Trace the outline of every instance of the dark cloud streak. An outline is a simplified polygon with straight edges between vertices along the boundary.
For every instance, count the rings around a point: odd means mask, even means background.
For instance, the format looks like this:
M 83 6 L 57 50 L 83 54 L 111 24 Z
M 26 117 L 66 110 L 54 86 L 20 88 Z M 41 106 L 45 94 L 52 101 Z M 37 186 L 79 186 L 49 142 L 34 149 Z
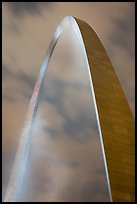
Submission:
M 15 82 L 15 80 L 19 82 L 17 83 L 22 83 L 26 85 L 27 85 L 27 91 L 22 88 L 20 91 L 20 88 L 17 88 L 17 90 L 14 90 L 12 93 L 7 91 L 4 91 L 3 94 L 4 99 L 8 100 L 12 102 L 18 99 L 17 98 L 16 96 L 21 93 L 25 97 L 30 99 L 31 96 L 33 91 L 36 80 L 33 76 L 30 76 L 23 72 L 24 71 L 18 70 L 18 72 L 12 72 L 10 68 L 8 68 L 4 63 L 2 66 L 3 88 L 5 83 L 6 78 L 8 81 L 11 77 Z
M 7 2 L 7 3 L 9 7 L 13 13 L 15 15 L 19 17 L 27 13 L 32 14 L 36 14 L 41 15 L 41 9 L 44 5 L 44 7 L 48 7 L 49 9 L 50 5 L 50 2 Z
M 135 45 L 134 47 L 135 37 L 131 38 L 131 35 L 134 36 L 135 30 L 135 8 L 133 7 L 130 11 L 126 12 L 125 12 L 128 17 L 129 15 L 129 19 L 127 20 L 120 18 L 116 18 L 116 17 L 112 19 L 112 22 L 115 27 L 115 31 L 110 33 L 110 34 L 109 38 L 110 42 L 118 46 L 118 47 L 122 47 L 123 49 L 128 51 L 130 57 L 134 60 L 135 56 Z

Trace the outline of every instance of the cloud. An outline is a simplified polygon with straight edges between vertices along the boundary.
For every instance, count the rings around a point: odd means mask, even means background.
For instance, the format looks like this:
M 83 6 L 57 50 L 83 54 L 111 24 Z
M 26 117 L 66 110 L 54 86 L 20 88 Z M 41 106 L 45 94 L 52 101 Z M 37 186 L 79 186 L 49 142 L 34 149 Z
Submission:
M 32 94 L 33 88 L 34 90 L 35 80 L 36 80 L 33 76 L 29 76 L 22 71 L 20 69 L 19 72 L 15 72 L 15 73 L 8 67 L 4 64 L 3 63 L 2 67 L 3 87 L 2 85 L 3 92 L 2 90 L 3 99 L 8 101 L 13 102 L 17 101 L 25 97 L 25 98 L 30 99 L 30 98 Z M 10 83 L 10 87 L 9 85 Z M 13 90 L 15 91 L 12 91 Z
M 6 77 L 8 75 L 12 75 L 11 71 L 4 65 L 2 65 L 2 77 Z
M 48 7 L 50 6 L 50 2 L 6 2 L 11 10 L 12 10 L 13 14 L 19 17 L 22 16 L 22 15 L 27 13 L 32 14 L 36 14 L 40 15 L 41 11 L 41 7 L 45 6 Z
M 100 200 L 97 196 L 98 192 L 100 195 L 102 192 L 102 200 L 104 195 L 104 201 L 109 200 L 106 191 L 107 188 L 106 183 L 104 176 L 104 169 L 101 172 L 97 169 L 104 168 L 100 157 L 97 162 L 94 161 L 95 153 L 98 154 L 101 150 L 98 145 L 98 141 L 95 136 L 90 136 L 86 143 L 78 143 L 77 141 L 73 142 L 72 138 L 66 137 L 62 131 L 62 136 L 55 140 L 54 140 L 46 134 L 39 131 L 39 143 L 41 139 L 41 144 L 38 144 L 38 137 L 37 133 L 32 135 L 35 140 L 35 144 L 33 139 L 30 158 L 28 167 L 26 179 L 24 197 L 22 195 L 22 201 L 29 200 L 30 202 L 39 200 L 40 202 L 47 201 L 80 201 Z
M 116 46 L 125 50 L 127 50 L 128 53 L 130 57 L 134 60 L 135 54 L 134 50 L 135 48 L 135 40 L 134 36 L 135 30 L 135 9 L 134 7 L 126 11 L 125 12 L 126 17 L 128 17 L 128 19 L 126 20 L 123 18 L 116 17 L 113 19 L 113 23 L 115 28 L 114 32 L 110 33 L 110 35 L 109 40 L 116 45 Z

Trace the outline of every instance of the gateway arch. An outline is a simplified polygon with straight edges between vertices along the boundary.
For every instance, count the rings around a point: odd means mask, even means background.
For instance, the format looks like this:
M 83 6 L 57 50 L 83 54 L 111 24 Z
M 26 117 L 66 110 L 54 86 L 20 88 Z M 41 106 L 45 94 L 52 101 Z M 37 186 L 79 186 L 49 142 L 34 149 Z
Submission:
M 21 192 L 21 188 L 25 174 L 31 139 L 31 131 L 36 115 L 39 102 L 39 97 L 50 59 L 55 46 L 64 29 L 69 26 L 75 31 L 83 50 L 84 57 L 85 57 L 89 74 L 89 78 L 91 90 L 93 97 L 96 116 L 100 138 L 104 161 L 108 187 L 110 197 L 110 201 L 135 201 L 135 145 L 135 122 L 128 103 L 117 76 L 108 56 L 100 40 L 89 24 L 81 20 L 67 15 L 59 25 L 49 46 L 45 60 L 41 66 L 39 74 L 30 102 L 23 130 L 20 139 L 14 163 L 6 193 L 4 202 L 16 202 Z

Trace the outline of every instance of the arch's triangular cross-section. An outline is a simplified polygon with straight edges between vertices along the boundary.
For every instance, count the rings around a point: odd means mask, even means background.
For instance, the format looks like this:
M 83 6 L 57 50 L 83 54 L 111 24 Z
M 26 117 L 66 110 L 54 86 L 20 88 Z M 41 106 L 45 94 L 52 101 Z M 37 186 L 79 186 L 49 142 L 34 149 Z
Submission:
M 83 50 L 84 55 L 86 59 L 89 73 L 89 77 L 96 115 L 99 130 L 102 149 L 110 197 L 110 201 L 135 201 L 135 186 L 134 182 L 135 178 L 135 159 L 134 144 L 135 140 L 134 136 L 135 132 L 135 124 L 133 116 L 124 93 L 122 89 L 114 69 L 104 48 L 99 38 L 89 24 L 79 19 L 68 16 L 63 19 L 63 20 L 58 27 L 51 42 L 44 62 L 42 65 L 31 99 L 27 116 L 17 151 L 9 183 L 4 201 L 7 202 L 16 201 L 20 192 L 26 168 L 27 157 L 31 140 L 31 133 L 32 127 L 37 111 L 39 100 L 39 96 L 51 56 L 55 46 L 61 34 L 65 27 L 70 26 L 75 31 Z

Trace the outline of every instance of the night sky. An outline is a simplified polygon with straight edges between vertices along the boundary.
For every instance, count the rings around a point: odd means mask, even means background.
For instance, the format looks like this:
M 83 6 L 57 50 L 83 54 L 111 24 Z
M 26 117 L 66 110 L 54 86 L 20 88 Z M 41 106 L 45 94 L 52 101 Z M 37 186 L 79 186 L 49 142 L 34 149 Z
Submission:
M 56 46 L 51 59 L 41 95 L 40 102 L 32 137 L 32 143 L 30 151 L 30 155 L 22 193 L 19 201 L 109 201 L 108 191 L 104 165 L 92 96 L 91 94 L 86 64 L 79 42 L 71 28 L 67 28 L 62 35 Z M 114 67 L 126 96 L 133 114 L 135 114 L 135 55 L 134 51 L 135 37 L 135 18 L 134 3 L 95 3 L 90 2 L 74 3 L 45 2 L 41 3 L 34 2 L 8 3 L 2 3 L 2 90 L 2 106 L 3 110 L 2 119 L 3 134 L 2 167 L 3 172 L 2 183 L 4 197 L 16 151 L 17 146 L 23 126 L 29 103 L 34 87 L 40 67 L 44 59 L 50 42 L 58 25 L 65 16 L 73 16 L 83 20 L 88 23 L 95 30 L 106 50 Z

